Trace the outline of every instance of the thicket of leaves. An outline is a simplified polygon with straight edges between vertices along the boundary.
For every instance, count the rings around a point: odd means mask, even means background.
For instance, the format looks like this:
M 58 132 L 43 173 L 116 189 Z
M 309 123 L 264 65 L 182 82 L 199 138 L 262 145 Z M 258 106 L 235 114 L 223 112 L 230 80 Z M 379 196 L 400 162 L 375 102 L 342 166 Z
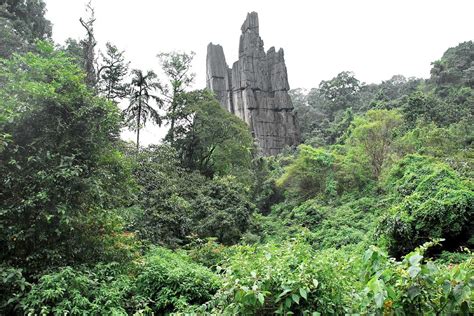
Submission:
M 122 233 L 121 220 L 114 214 L 113 209 L 120 207 L 127 198 L 130 188 L 130 172 L 127 161 L 114 146 L 120 128 L 120 116 L 115 106 L 91 93 L 83 82 L 84 74 L 64 54 L 55 52 L 51 46 L 43 43 L 38 47 L 40 54 L 31 53 L 0 61 L 0 80 L 2 84 L 0 91 L 0 109 L 13 109 L 7 113 L 7 118 L 1 125 L 2 133 L 9 135 L 6 145 L 0 153 L 0 171 L 2 175 L 0 186 L 0 238 L 1 260 L 6 263 L 27 269 L 27 273 L 35 273 L 47 268 L 61 265 L 91 262 L 107 258 L 118 258 L 120 250 L 111 236 Z
M 393 206 L 385 214 L 379 229 L 387 239 L 388 248 L 393 255 L 401 256 L 421 244 L 435 238 L 442 238 L 446 240 L 445 244 L 448 248 L 455 249 L 461 245 L 472 247 L 472 240 L 469 242 L 474 230 L 474 187 L 472 182 L 464 181 L 448 166 L 431 158 L 417 155 L 409 155 L 399 162 L 391 171 L 387 179 L 388 191 L 393 192 L 394 198 Z

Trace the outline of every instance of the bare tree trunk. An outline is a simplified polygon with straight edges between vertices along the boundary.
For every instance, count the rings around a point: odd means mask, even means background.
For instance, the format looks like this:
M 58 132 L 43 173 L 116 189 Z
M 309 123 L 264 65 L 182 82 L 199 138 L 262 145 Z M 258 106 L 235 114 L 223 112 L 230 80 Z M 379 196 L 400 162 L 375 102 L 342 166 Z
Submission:
M 86 22 L 81 18 L 79 19 L 81 24 L 86 30 L 87 34 L 87 38 L 81 41 L 82 42 L 84 57 L 84 66 L 86 73 L 86 82 L 89 87 L 95 87 L 97 83 L 97 76 L 95 66 L 95 47 L 97 43 L 94 36 L 93 25 L 95 21 L 94 10 L 89 2 L 86 7 L 89 12 L 90 10 L 90 16 Z
M 137 145 L 136 143 L 137 149 L 137 154 L 139 151 L 139 145 L 140 129 L 141 111 L 142 110 L 141 103 L 141 97 L 140 95 L 139 104 L 138 112 L 137 123 Z

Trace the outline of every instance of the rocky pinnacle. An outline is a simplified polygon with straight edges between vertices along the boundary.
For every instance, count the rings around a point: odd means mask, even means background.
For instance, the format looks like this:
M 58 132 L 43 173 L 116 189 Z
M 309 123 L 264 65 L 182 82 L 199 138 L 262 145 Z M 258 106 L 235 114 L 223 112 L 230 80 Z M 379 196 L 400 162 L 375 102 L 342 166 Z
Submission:
M 288 93 L 289 87 L 283 49 L 276 50 L 272 46 L 265 54 L 263 41 L 259 35 L 259 27 L 258 16 L 256 12 L 249 13 L 241 28 L 242 33 L 240 37 L 239 50 L 239 59 L 229 68 L 226 62 L 223 48 L 219 45 L 209 44 L 207 48 L 207 88 L 214 92 L 217 98 L 223 107 L 243 120 L 249 125 L 261 153 L 266 156 L 279 154 L 286 146 L 293 146 L 299 144 L 300 138 L 298 126 L 292 103 Z

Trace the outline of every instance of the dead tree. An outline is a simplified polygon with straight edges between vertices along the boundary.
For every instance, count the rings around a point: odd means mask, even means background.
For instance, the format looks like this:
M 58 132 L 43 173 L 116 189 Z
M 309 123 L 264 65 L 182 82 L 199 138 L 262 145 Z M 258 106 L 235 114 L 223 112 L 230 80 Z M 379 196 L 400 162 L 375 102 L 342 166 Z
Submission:
M 97 76 L 95 64 L 96 61 L 95 56 L 95 47 L 97 43 L 95 39 L 94 34 L 93 26 L 95 21 L 95 13 L 90 1 L 86 6 L 86 11 L 90 13 L 90 14 L 86 22 L 83 18 L 78 19 L 87 32 L 87 37 L 80 42 L 83 48 L 83 55 L 84 67 L 86 74 L 86 82 L 90 87 L 95 88 L 97 81 Z

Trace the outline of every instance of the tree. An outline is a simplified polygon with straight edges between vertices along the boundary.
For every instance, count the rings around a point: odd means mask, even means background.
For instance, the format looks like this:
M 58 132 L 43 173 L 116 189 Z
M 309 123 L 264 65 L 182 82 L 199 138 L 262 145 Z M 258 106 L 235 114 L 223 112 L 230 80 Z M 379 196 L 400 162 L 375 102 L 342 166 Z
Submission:
M 167 77 L 168 77 L 169 83 L 161 86 L 161 93 L 163 94 L 165 101 L 163 104 L 166 113 L 163 118 L 170 127 L 166 136 L 165 139 L 173 144 L 175 140 L 176 129 L 176 125 L 183 123 L 189 114 L 187 107 L 189 104 L 185 94 L 186 89 L 191 85 L 196 74 L 190 73 L 191 63 L 195 53 L 191 52 L 190 54 L 174 52 L 170 53 L 162 53 L 158 55 L 163 70 Z
M 249 200 L 244 186 L 232 177 L 208 179 L 196 171 L 183 168 L 178 152 L 168 144 L 147 147 L 137 155 L 137 162 L 134 167 L 134 173 L 136 180 L 140 187 L 140 191 L 137 196 L 136 212 L 131 222 L 132 229 L 138 232 L 140 237 L 153 243 L 176 247 L 187 243 L 189 236 L 196 235 L 201 238 L 212 237 L 218 237 L 221 242 L 232 243 L 236 242 L 247 228 L 254 207 Z
M 290 195 L 302 201 L 320 195 L 328 194 L 328 196 L 334 195 L 336 187 L 334 176 L 334 170 L 335 156 L 331 153 L 323 149 L 317 149 L 303 144 L 298 147 L 298 153 L 296 159 L 289 165 L 285 168 L 285 172 L 277 181 L 278 187 L 285 187 Z
M 370 110 L 363 116 L 356 117 L 348 142 L 353 146 L 352 150 L 360 151 L 359 158 L 366 157 L 371 167 L 374 179 L 378 179 L 385 164 L 389 159 L 393 149 L 392 147 L 397 130 L 402 124 L 402 117 L 400 113 L 394 110 L 390 111 L 386 110 Z
M 313 89 L 309 92 L 302 89 L 293 89 L 288 91 L 298 117 L 298 122 L 303 143 L 309 140 L 314 136 L 314 131 L 320 127 L 320 122 L 322 122 L 324 118 L 324 114 L 322 112 L 316 105 L 322 103 L 315 100 L 317 97 L 315 94 L 316 89 Z
M 66 39 L 64 44 L 60 46 L 60 50 L 64 52 L 85 72 L 84 63 L 83 59 L 84 57 L 83 47 L 80 42 L 80 41 L 77 40 L 72 38 L 67 38 L 69 39 Z
M 357 112 L 362 108 L 361 101 L 361 92 L 366 86 L 356 79 L 353 73 L 345 71 L 338 74 L 336 77 L 326 81 L 321 81 L 319 88 L 313 88 L 306 94 L 301 90 L 293 90 L 290 94 L 294 103 L 300 121 L 301 131 L 304 142 L 313 146 L 322 146 L 336 143 L 345 132 L 349 125 L 352 119 L 352 111 Z
M 321 82 L 319 86 L 319 94 L 323 97 L 325 102 L 322 104 L 322 108 L 328 116 L 331 122 L 333 121 L 336 113 L 341 110 L 351 107 L 356 108 L 358 107 L 358 94 L 361 88 L 361 84 L 359 80 L 355 78 L 354 74 L 347 71 L 345 71 L 340 73 L 334 78 L 330 80 Z
M 430 81 L 434 82 L 442 90 L 450 86 L 461 85 L 474 89 L 474 69 L 473 65 L 474 61 L 474 41 L 468 41 L 459 44 L 458 46 L 448 49 L 443 55 L 441 59 L 432 63 L 431 76 Z
M 253 151 L 254 147 L 253 140 L 247 125 L 240 119 L 223 109 L 215 98 L 207 90 L 202 91 L 194 91 L 190 93 L 183 93 L 181 97 L 189 102 L 186 108 L 190 110 L 188 116 L 190 122 L 186 125 L 180 125 L 180 129 L 175 131 L 175 145 L 182 157 L 184 165 L 191 170 L 198 170 L 203 174 L 211 178 L 215 175 L 234 175 L 244 182 L 248 182 L 250 177 Z
M 1 132 L 11 135 L 8 145 L 0 153 L 0 172 L 2 176 L 0 183 L 0 260 L 6 264 L 23 268 L 27 275 L 35 274 L 44 269 L 70 264 L 88 263 L 110 259 L 122 252 L 109 251 L 116 246 L 111 235 L 120 231 L 113 209 L 123 205 L 123 201 L 128 199 L 128 172 L 120 154 L 113 147 L 120 133 L 121 119 L 116 106 L 104 99 L 96 97 L 84 83 L 84 73 L 63 53 L 55 51 L 51 45 L 41 42 L 37 48 L 38 54 L 15 55 L 9 60 L 0 60 L 0 109 L 15 105 L 15 112 L 4 122 L 0 122 Z
M 132 230 L 138 232 L 138 236 L 155 244 L 160 244 L 174 247 L 184 244 L 194 225 L 191 220 L 191 203 L 203 186 L 204 177 L 197 172 L 187 173 L 180 164 L 179 157 L 175 149 L 168 144 L 158 146 L 150 146 L 140 151 L 136 157 L 136 161 L 133 172 L 140 189 L 137 195 L 136 204 L 137 211 L 130 221 Z
M 161 101 L 157 96 L 152 93 L 160 87 L 156 74 L 152 71 L 149 71 L 145 74 L 140 70 L 133 69 L 132 72 L 133 77 L 131 83 L 130 104 L 124 111 L 125 118 L 130 127 L 136 131 L 137 137 L 136 149 L 139 150 L 140 130 L 146 123 L 149 117 L 154 123 L 161 125 L 161 119 L 158 112 L 152 105 L 152 101 L 154 101 L 161 105 Z
M 255 211 L 255 207 L 249 200 L 244 186 L 232 177 L 225 177 L 223 178 L 215 178 L 209 181 L 204 185 L 202 194 L 199 194 L 193 202 L 193 208 L 194 210 L 192 214 L 194 223 L 193 227 L 198 236 L 205 237 L 216 237 L 219 242 L 227 244 L 233 244 L 238 242 L 243 234 L 249 227 L 251 214 Z
M 86 73 L 86 82 L 89 87 L 95 87 L 97 83 L 97 75 L 95 63 L 96 62 L 95 55 L 95 47 L 97 44 L 94 34 L 94 24 L 96 20 L 95 15 L 94 9 L 91 4 L 91 0 L 86 6 L 86 12 L 90 14 L 86 21 L 81 17 L 79 20 L 81 24 L 85 29 L 87 34 L 85 39 L 81 40 L 81 44 L 83 48 L 83 55 L 84 69 Z
M 52 30 L 51 22 L 44 17 L 46 10 L 44 1 L 40 0 L 0 0 L 0 37 L 2 40 L 2 44 L 0 47 L 0 57 L 8 57 L 14 52 L 24 52 L 29 49 L 34 48 L 34 44 L 36 40 L 43 40 L 50 39 Z
M 102 66 L 98 69 L 99 85 L 99 90 L 106 98 L 115 102 L 126 97 L 128 94 L 129 85 L 124 83 L 124 79 L 128 72 L 128 68 L 130 63 L 125 61 L 124 51 L 119 51 L 117 47 L 109 42 L 106 42 L 106 55 L 102 54 Z

